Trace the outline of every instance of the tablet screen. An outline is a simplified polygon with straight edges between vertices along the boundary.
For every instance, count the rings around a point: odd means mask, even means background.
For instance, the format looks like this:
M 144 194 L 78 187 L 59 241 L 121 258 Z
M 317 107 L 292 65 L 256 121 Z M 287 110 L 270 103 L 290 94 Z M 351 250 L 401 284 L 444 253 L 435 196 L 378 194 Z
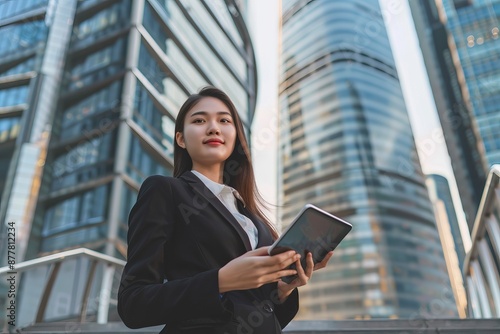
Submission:
M 352 227 L 352 225 L 339 218 L 324 211 L 308 203 L 303 209 L 289 227 L 278 240 L 274 243 L 269 252 L 272 255 L 290 250 L 294 250 L 302 256 L 301 261 L 304 268 L 306 264 L 306 256 L 308 252 L 312 252 L 314 264 L 321 262 L 328 252 L 335 249 L 344 237 L 348 234 Z

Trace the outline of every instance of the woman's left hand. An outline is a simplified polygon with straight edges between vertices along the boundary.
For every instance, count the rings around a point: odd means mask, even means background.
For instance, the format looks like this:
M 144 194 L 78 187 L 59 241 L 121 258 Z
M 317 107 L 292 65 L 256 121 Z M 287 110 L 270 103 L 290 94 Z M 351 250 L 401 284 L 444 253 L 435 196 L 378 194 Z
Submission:
M 297 278 L 292 281 L 293 282 L 287 283 L 280 280 L 278 283 L 278 294 L 280 302 L 284 302 L 286 299 L 294 289 L 301 286 L 306 285 L 312 276 L 313 271 L 324 268 L 333 254 L 333 251 L 329 251 L 322 261 L 314 265 L 312 253 L 308 252 L 306 260 L 306 267 L 305 269 L 302 267 L 300 259 L 296 261 Z

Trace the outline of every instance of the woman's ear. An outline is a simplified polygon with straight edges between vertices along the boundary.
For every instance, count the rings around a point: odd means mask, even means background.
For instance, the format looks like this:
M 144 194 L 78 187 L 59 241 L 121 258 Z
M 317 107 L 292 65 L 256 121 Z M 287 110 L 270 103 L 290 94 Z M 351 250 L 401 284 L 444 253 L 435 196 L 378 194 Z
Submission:
M 175 139 L 177 143 L 180 147 L 186 149 L 184 139 L 182 132 L 176 132 L 175 137 Z

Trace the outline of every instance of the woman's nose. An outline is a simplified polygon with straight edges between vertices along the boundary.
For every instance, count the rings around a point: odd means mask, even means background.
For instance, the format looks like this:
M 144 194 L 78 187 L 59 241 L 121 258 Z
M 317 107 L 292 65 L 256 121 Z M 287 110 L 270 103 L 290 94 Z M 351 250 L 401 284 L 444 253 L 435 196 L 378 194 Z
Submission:
M 220 133 L 220 129 L 217 124 L 211 123 L 207 131 L 209 135 L 217 134 L 218 136 Z

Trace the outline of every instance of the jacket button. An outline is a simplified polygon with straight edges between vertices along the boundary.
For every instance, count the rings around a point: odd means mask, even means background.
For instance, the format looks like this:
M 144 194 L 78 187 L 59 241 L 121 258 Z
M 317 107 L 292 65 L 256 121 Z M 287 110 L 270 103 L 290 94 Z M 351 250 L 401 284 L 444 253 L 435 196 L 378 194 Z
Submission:
M 272 306 L 266 303 L 264 303 L 263 307 L 264 311 L 271 313 L 273 312 L 273 310 Z

